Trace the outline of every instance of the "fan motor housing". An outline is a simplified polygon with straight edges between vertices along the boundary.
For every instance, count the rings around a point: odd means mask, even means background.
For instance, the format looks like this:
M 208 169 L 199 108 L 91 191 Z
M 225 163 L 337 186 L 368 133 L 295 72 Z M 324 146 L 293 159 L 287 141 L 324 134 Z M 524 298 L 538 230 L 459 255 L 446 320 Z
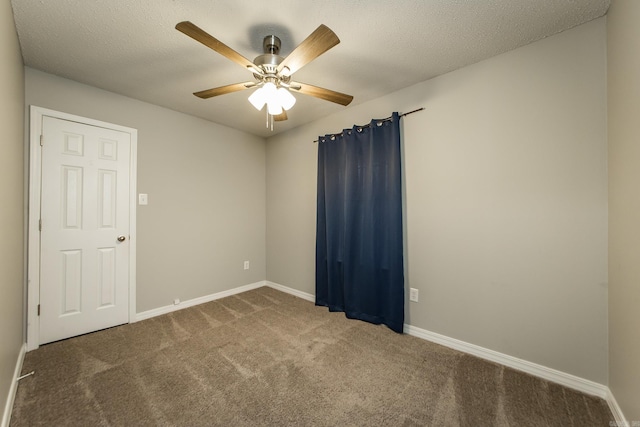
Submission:
M 284 58 L 278 55 L 272 54 L 264 54 L 257 57 L 253 61 L 255 65 L 264 69 L 268 73 L 275 73 L 278 65 L 282 62 Z

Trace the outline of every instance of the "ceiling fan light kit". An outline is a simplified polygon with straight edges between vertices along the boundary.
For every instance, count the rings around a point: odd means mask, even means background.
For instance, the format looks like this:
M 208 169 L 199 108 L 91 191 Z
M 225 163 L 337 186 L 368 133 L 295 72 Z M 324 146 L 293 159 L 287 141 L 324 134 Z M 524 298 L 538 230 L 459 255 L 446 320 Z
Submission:
M 292 90 L 307 95 L 326 100 L 345 106 L 351 102 L 354 97 L 342 93 L 302 83 L 291 81 L 292 75 L 301 68 L 340 42 L 338 38 L 326 25 L 321 25 L 301 43 L 285 58 L 278 55 L 280 50 L 281 42 L 279 38 L 273 35 L 266 36 L 263 41 L 263 48 L 264 54 L 258 56 L 252 62 L 189 21 L 177 23 L 176 29 L 240 65 L 252 73 L 255 81 L 233 84 L 197 92 L 193 94 L 204 99 L 246 89 L 258 87 L 247 99 L 258 110 L 262 110 L 267 105 L 267 128 L 270 122 L 273 130 L 273 121 L 287 120 L 286 112 L 296 104 L 296 98 L 291 94 Z
M 248 99 L 253 106 L 258 110 L 262 110 L 262 109 L 266 103 L 270 115 L 277 115 L 281 114 L 283 110 L 287 111 L 291 109 L 296 102 L 296 98 L 286 89 L 283 87 L 277 87 L 273 82 L 266 82 L 264 85 L 255 90 L 249 97 Z

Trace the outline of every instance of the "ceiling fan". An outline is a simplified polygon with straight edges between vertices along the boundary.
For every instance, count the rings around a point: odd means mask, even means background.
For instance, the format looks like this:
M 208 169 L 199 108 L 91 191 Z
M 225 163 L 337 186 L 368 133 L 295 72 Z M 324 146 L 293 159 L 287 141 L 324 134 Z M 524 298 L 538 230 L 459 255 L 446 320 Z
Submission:
M 352 101 L 353 96 L 300 82 L 292 81 L 292 74 L 340 42 L 335 33 L 325 25 L 321 25 L 304 40 L 285 58 L 279 56 L 281 42 L 279 38 L 273 35 L 266 36 L 263 41 L 264 54 L 257 57 L 252 62 L 237 52 L 189 21 L 184 21 L 177 24 L 175 28 L 181 32 L 217 52 L 253 73 L 254 81 L 233 84 L 195 92 L 195 96 L 205 99 L 251 88 L 258 88 L 248 99 L 256 109 L 261 110 L 266 104 L 267 120 L 267 127 L 270 119 L 273 128 L 273 120 L 282 121 L 287 119 L 286 110 L 290 109 L 295 103 L 295 98 L 291 95 L 290 90 L 346 106 Z

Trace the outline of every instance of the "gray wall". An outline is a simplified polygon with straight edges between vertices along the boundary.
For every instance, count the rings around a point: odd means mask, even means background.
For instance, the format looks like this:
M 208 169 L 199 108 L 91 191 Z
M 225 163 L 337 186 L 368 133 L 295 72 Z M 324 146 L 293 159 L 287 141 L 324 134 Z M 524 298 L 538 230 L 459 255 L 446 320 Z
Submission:
M 4 411 L 16 364 L 23 341 L 23 330 L 24 318 L 23 314 L 24 266 L 23 258 L 24 200 L 24 171 L 23 120 L 24 88 L 23 65 L 13 19 L 10 1 L 0 1 L 0 94 L 0 127 L 3 133 L 0 143 L 0 234 L 0 314 L 0 412 Z
M 640 2 L 633 0 L 613 0 L 607 17 L 608 55 L 608 121 L 609 155 L 609 328 L 610 388 L 628 420 L 640 420 L 640 280 L 640 142 L 640 121 L 637 116 L 640 111 L 640 51 L 638 48 L 640 37 Z
M 188 300 L 264 280 L 265 274 L 265 145 L 264 139 L 190 116 L 31 69 L 26 67 L 26 103 L 138 129 L 138 192 L 149 194 L 149 205 L 137 208 L 137 313 L 172 304 L 174 299 Z M 246 272 L 243 268 L 243 260 L 249 260 L 251 268 Z
M 423 105 L 427 110 L 402 118 L 405 168 L 407 286 L 420 289 L 420 303 L 407 303 L 407 320 L 409 324 L 601 383 L 607 385 L 607 176 L 606 111 L 606 26 L 603 18 L 524 47 L 352 108 L 267 140 L 267 280 L 314 294 L 315 209 L 317 136 L 387 116 L 393 111 L 407 112 Z

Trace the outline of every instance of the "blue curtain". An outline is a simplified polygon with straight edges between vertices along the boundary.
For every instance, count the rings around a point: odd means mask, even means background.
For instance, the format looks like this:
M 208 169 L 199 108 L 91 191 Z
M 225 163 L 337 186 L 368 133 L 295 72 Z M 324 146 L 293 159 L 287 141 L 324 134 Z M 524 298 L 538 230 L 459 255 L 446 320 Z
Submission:
M 331 311 L 344 311 L 347 317 L 384 325 L 402 334 L 404 319 L 404 288 L 400 136 L 398 113 L 394 113 L 390 119 L 372 120 L 369 125 L 345 129 L 340 135 L 327 135 L 318 139 L 317 227 L 316 232 L 316 305 L 325 306 Z

